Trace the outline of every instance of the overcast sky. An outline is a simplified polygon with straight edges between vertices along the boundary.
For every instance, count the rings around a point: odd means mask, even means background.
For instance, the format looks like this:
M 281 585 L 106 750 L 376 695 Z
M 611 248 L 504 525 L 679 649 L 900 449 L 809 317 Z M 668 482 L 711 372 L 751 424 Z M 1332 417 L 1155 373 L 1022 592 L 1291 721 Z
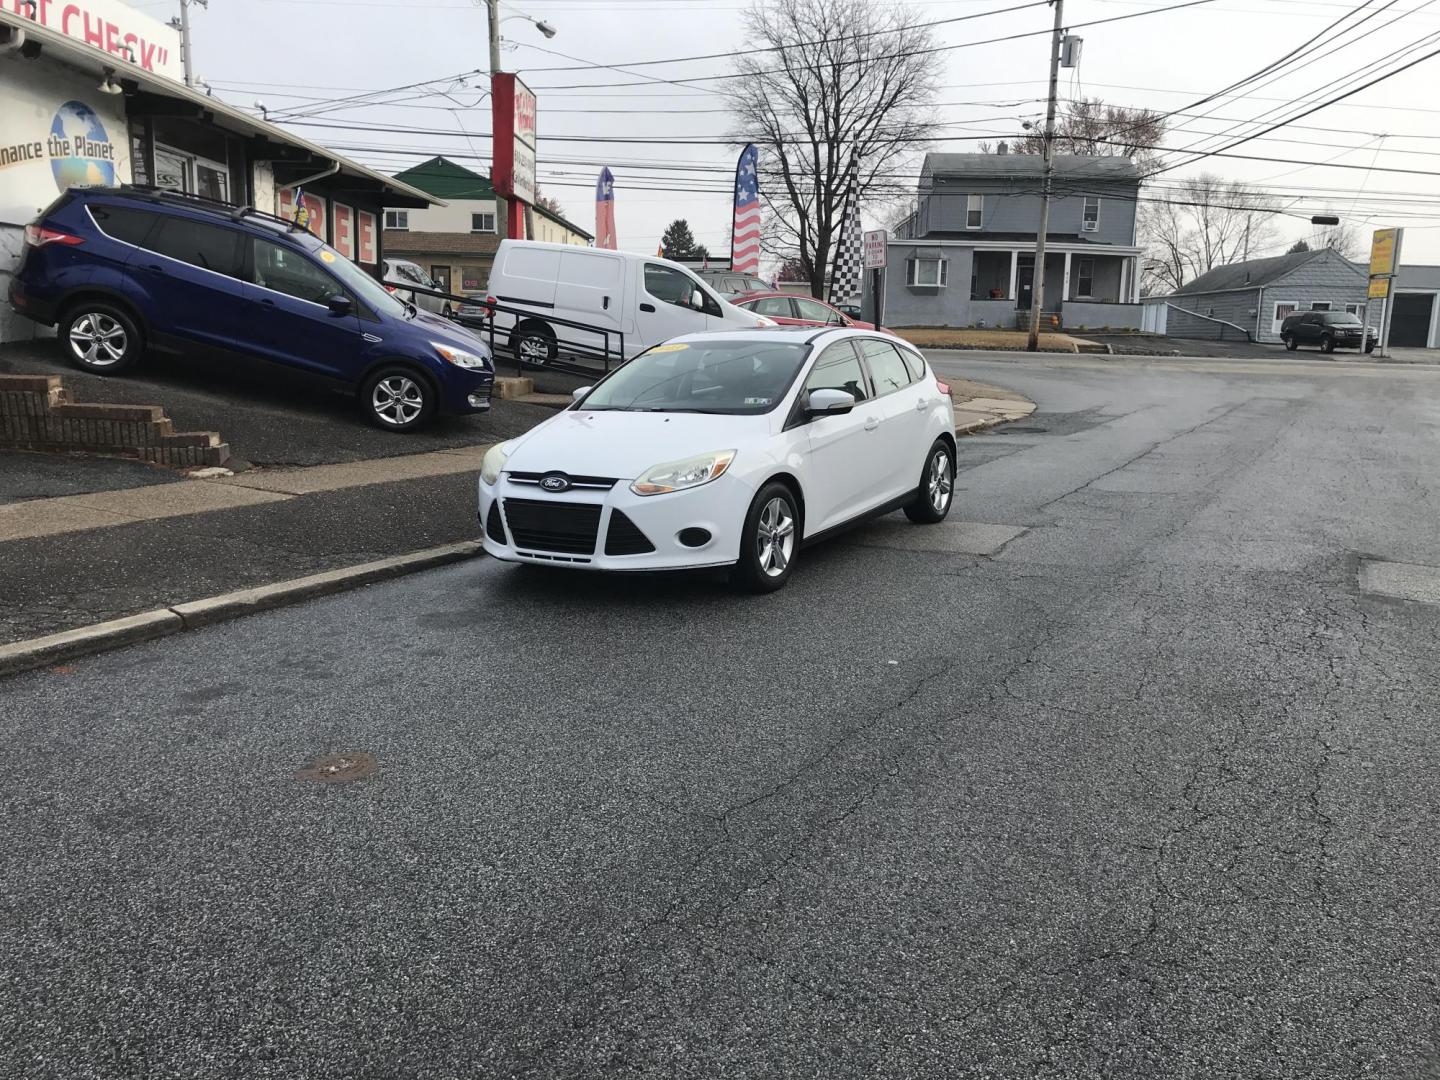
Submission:
M 741 0 L 529 0 L 503 10 L 546 20 L 558 31 L 549 41 L 521 17 L 504 22 L 504 62 L 538 92 L 540 143 L 539 182 L 575 222 L 592 231 L 594 174 L 607 163 L 617 176 L 617 224 L 621 248 L 652 252 L 669 220 L 685 216 L 700 241 L 723 253 L 730 219 L 729 177 L 737 151 L 727 146 L 560 142 L 564 134 L 632 139 L 722 138 L 731 130 L 724 82 L 678 87 L 661 82 L 622 89 L 599 84 L 726 73 L 728 60 L 642 68 L 639 76 L 608 71 L 541 71 L 579 61 L 615 65 L 745 48 Z M 462 0 L 389 3 L 374 0 L 211 0 L 209 9 L 192 8 L 196 69 L 228 100 L 245 106 L 261 98 L 273 115 L 338 98 L 488 67 L 485 10 Z M 1168 173 L 1151 193 L 1193 171 L 1209 170 L 1274 189 L 1298 215 L 1334 211 L 1366 233 L 1382 225 L 1407 225 L 1404 261 L 1440 263 L 1439 57 L 1233 152 L 1302 162 L 1298 164 L 1216 158 Z M 1355 6 L 1335 0 L 1219 0 L 1202 6 L 1073 31 L 1085 37 L 1082 66 L 1062 74 L 1062 95 L 1097 95 L 1116 104 L 1176 110 L 1276 60 Z M 296 125 L 308 137 L 391 173 L 441 152 L 484 173 L 489 159 L 489 132 L 489 104 L 480 79 L 395 105 L 366 104 L 316 117 L 316 123 L 435 129 L 422 133 Z M 1351 36 L 1382 26 L 1382 30 L 1235 100 L 1205 106 L 1207 118 L 1175 117 L 1167 147 L 1185 147 L 1299 97 L 1332 96 L 1343 86 L 1321 88 L 1370 63 L 1402 63 L 1440 46 L 1440 11 L 1419 0 L 1396 0 Z M 938 111 L 950 136 L 1016 133 L 1021 120 L 1042 117 L 1048 43 L 1044 34 L 1011 42 L 947 50 Z M 1038 7 L 936 28 L 938 42 L 947 45 L 1049 28 L 1050 12 Z M 1174 0 L 1068 0 L 1066 22 L 1076 24 L 1165 6 Z M 909 5 L 921 22 L 1013 5 L 1019 0 L 920 0 Z M 1311 226 L 1287 216 L 1274 254 Z M 169 17 L 172 0 L 136 4 L 152 16 Z M 937 142 L 936 150 L 973 150 L 973 140 Z M 1312 167 L 1310 161 L 1355 166 L 1351 169 Z

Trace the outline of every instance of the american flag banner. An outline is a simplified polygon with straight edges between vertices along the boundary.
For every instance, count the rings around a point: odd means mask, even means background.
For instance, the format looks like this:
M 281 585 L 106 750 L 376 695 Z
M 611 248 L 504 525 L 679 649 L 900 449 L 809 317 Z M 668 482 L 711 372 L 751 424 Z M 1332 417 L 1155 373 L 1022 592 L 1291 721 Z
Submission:
M 617 250 L 614 201 L 614 177 L 608 167 L 603 167 L 599 175 L 596 188 L 596 215 L 595 248 Z
M 830 297 L 831 303 L 847 303 L 859 294 L 863 271 L 863 253 L 861 225 L 859 211 L 859 188 L 858 163 L 852 162 L 850 178 L 851 195 L 848 199 L 842 219 L 841 234 L 834 257 Z
M 740 273 L 758 274 L 760 267 L 760 245 L 761 217 L 758 190 L 758 152 L 754 144 L 747 144 L 739 156 L 736 172 L 734 213 L 733 220 L 731 270 Z

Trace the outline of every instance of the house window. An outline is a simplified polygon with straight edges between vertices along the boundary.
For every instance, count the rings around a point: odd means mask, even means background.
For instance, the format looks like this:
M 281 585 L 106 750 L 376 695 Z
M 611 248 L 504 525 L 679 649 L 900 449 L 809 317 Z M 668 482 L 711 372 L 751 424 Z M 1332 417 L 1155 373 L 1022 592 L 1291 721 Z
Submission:
M 1076 297 L 1087 298 L 1093 295 L 1094 258 L 1079 258 L 1078 263 Z
M 907 260 L 907 268 L 906 285 L 913 287 L 945 287 L 947 283 L 948 261 L 942 258 L 930 257 L 926 258 L 915 258 Z
M 1331 310 L 1331 302 L 1312 302 L 1309 310 L 1323 312 Z
M 967 195 L 966 229 L 981 229 L 983 222 L 983 195 Z
M 1278 335 L 1281 331 L 1284 320 L 1297 311 L 1299 307 L 1298 302 L 1288 301 L 1278 301 L 1274 303 L 1272 322 L 1272 333 Z
M 384 214 L 384 228 L 392 230 L 408 230 L 408 211 L 387 210 Z
M 1346 303 L 1343 307 L 1347 313 L 1359 316 L 1363 313 L 1364 305 L 1359 303 Z
M 495 214 L 491 212 L 481 212 L 471 214 L 471 233 L 495 233 Z
M 489 266 L 465 265 L 461 267 L 461 290 L 465 293 L 480 292 L 485 289 L 488 280 Z
M 1100 208 L 1100 197 L 1085 196 L 1082 220 L 1082 232 L 1088 232 L 1098 231 Z

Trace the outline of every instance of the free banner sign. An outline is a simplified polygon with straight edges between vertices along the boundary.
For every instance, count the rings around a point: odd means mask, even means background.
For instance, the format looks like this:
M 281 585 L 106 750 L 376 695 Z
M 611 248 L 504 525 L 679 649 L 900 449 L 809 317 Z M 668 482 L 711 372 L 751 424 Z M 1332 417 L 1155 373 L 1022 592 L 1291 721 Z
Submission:
M 887 234 L 885 230 L 873 230 L 864 232 L 863 237 L 864 269 L 870 269 L 885 268 L 886 261 Z

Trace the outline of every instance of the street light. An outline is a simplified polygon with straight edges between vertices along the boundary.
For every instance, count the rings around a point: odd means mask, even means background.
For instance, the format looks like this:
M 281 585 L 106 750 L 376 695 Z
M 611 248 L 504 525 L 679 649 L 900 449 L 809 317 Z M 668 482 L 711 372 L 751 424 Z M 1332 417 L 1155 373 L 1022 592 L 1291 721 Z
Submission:
M 493 77 L 501 71 L 500 58 L 500 27 L 502 22 L 514 19 L 519 19 L 531 23 L 547 40 L 552 38 L 557 34 L 555 28 L 542 20 L 520 13 L 500 18 L 500 0 L 472 0 L 478 6 L 482 4 L 487 8 L 488 19 L 490 67 L 493 86 Z M 508 222 L 508 209 L 505 199 L 497 192 L 494 196 L 496 212 L 497 232 L 508 237 L 508 225 L 501 227 L 500 222 Z

